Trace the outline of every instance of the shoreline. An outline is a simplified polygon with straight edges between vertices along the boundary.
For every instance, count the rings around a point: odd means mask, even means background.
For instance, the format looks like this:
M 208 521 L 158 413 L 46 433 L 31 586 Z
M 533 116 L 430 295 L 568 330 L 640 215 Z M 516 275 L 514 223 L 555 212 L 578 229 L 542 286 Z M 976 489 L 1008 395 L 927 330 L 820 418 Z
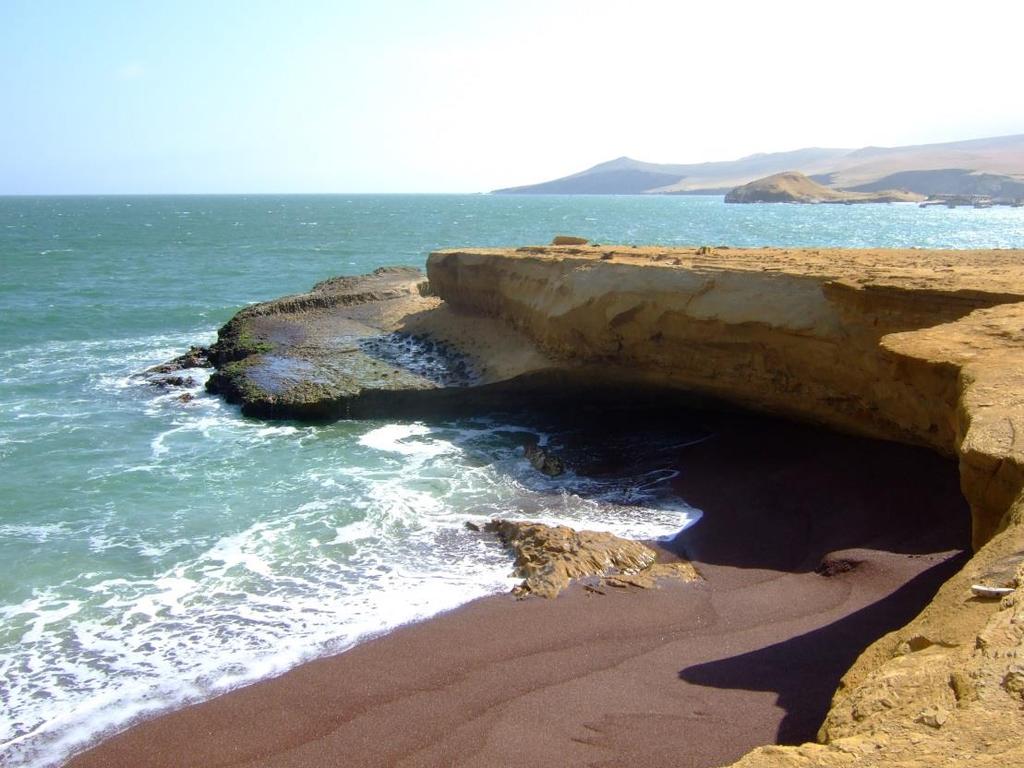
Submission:
M 72 768 L 132 766 L 503 765 L 528 761 L 538 765 L 720 765 L 766 743 L 797 743 L 813 738 L 840 678 L 863 648 L 913 617 L 960 564 L 969 538 L 966 506 L 957 493 L 955 464 L 922 449 L 854 437 L 752 415 L 717 414 L 713 438 L 679 448 L 674 458 L 683 472 L 673 483 L 683 499 L 705 512 L 701 521 L 661 547 L 665 555 L 691 558 L 706 581 L 693 584 L 664 582 L 658 590 L 589 592 L 577 583 L 553 601 L 494 595 L 361 643 L 338 655 L 308 662 L 282 675 L 136 725 L 70 760 Z M 910 516 L 894 527 L 890 517 L 927 486 L 932 542 L 918 541 L 920 520 Z M 824 559 L 835 566 L 830 576 L 814 572 Z
M 419 631 L 433 638 L 414 659 L 428 659 L 427 670 L 367 681 L 344 655 L 329 668 L 336 684 L 365 680 L 355 698 L 325 699 L 320 681 L 289 702 L 287 680 L 255 707 L 260 719 L 241 740 L 201 744 L 171 724 L 163 759 L 138 728 L 113 740 L 112 755 L 130 741 L 124 765 L 172 764 L 317 765 L 353 758 L 360 764 L 421 764 L 497 764 L 523 751 L 522 734 L 541 744 L 533 763 L 611 765 L 656 743 L 673 752 L 651 760 L 679 765 L 679 754 L 700 744 L 696 767 L 739 759 L 737 767 L 815 764 L 845 766 L 858 758 L 914 762 L 922 751 L 940 757 L 1019 753 L 1018 672 L 1011 664 L 1020 637 L 1009 628 L 1024 610 L 1012 591 L 1024 583 L 1024 568 L 1018 568 L 1023 509 L 1021 495 L 1019 328 L 1024 304 L 1015 252 L 890 250 L 564 247 L 435 251 L 427 260 L 429 286 L 404 293 L 445 302 L 413 312 L 392 304 L 373 331 L 428 332 L 439 342 L 487 352 L 488 326 L 516 329 L 523 342 L 503 375 L 526 396 L 551 394 L 574 409 L 577 395 L 606 387 L 633 402 L 655 403 L 666 387 L 857 434 L 929 448 L 959 465 L 938 490 L 930 477 L 913 478 L 914 459 L 905 447 L 883 467 L 861 453 L 840 471 L 815 464 L 821 451 L 800 457 L 801 474 L 789 477 L 792 445 L 772 443 L 756 463 L 728 451 L 711 467 L 752 470 L 712 489 L 717 526 L 705 521 L 675 545 L 714 584 L 705 603 L 691 598 L 693 625 L 665 624 L 672 616 L 647 593 L 635 600 L 637 614 L 622 610 L 620 595 L 578 610 L 566 599 L 553 626 L 535 618 L 540 608 L 519 608 L 519 619 L 487 619 L 459 629 L 462 610 L 359 647 L 380 649 L 379 668 L 405 664 Z M 378 362 L 359 362 L 325 385 L 275 378 L 280 353 L 293 355 L 295 369 L 333 359 L 335 341 L 317 334 L 335 322 L 329 307 L 353 303 L 354 294 L 325 295 L 322 286 L 288 300 L 329 309 L 297 326 L 313 332 L 311 351 L 290 341 L 293 321 L 234 325 L 237 338 L 257 341 L 233 351 L 231 325 L 222 329 L 217 347 L 232 354 L 229 373 L 245 408 L 266 404 L 272 417 L 311 413 L 356 415 L 384 405 L 424 406 L 405 393 L 431 391 L 452 396 L 436 383 L 396 389 L 374 382 Z M 625 619 L 638 637 L 660 632 L 659 644 L 612 665 L 635 667 L 634 675 L 607 688 L 579 658 L 600 658 L 604 644 L 625 651 L 630 637 L 614 634 Z M 709 728 L 679 727 L 679 690 L 703 691 Z M 509 667 L 535 684 L 501 697 L 493 667 Z M 737 738 L 724 739 L 740 713 L 762 737 L 735 754 Z M 518 640 L 525 619 L 536 636 L 523 657 L 508 658 L 501 641 Z M 729 507 L 728 498 L 765 480 L 765 464 L 784 481 Z M 668 648 L 689 663 L 672 676 L 646 662 Z M 550 693 L 558 727 L 521 709 Z M 997 603 L 971 597 L 974 584 L 992 583 L 1010 594 Z M 450 647 L 474 651 L 473 676 L 442 654 Z M 422 676 L 448 675 L 470 687 L 445 705 L 453 687 L 433 684 Z M 623 719 L 630 721 L 611 742 L 589 735 Z M 457 740 L 457 724 L 488 722 L 469 742 Z M 754 706 L 759 693 L 775 693 L 778 707 Z M 287 717 L 284 731 L 264 715 L 268 708 Z M 212 718 L 230 731 L 237 696 L 222 719 Z M 556 693 L 569 684 L 572 716 Z M 824 452 L 832 459 L 843 438 L 833 435 Z M 378 702 L 395 703 L 401 717 L 378 711 Z M 747 628 L 758 636 L 748 647 L 736 642 Z M 966 516 L 975 555 L 965 555 Z M 194 750 L 182 757 L 173 745 L 187 741 Z M 677 726 L 649 726 L 652 714 Z M 633 678 L 647 681 L 643 691 L 631 693 Z M 220 699 L 200 707 L 208 720 Z M 569 680 L 558 677 L 565 664 L 576 670 Z M 672 641 L 682 631 L 686 648 Z

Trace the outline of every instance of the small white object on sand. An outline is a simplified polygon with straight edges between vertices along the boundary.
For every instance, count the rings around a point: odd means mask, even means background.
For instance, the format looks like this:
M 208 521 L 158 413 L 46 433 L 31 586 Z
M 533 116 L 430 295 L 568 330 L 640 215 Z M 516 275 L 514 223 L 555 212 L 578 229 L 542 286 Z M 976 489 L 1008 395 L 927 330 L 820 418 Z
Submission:
M 971 588 L 972 593 L 977 597 L 991 599 L 998 599 L 1015 591 L 1012 587 L 998 587 L 979 584 L 974 584 Z

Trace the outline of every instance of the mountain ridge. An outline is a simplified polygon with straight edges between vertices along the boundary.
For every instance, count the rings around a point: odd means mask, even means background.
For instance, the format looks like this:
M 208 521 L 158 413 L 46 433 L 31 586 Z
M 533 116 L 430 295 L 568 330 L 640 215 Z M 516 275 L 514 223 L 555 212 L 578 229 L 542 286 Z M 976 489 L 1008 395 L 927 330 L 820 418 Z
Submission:
M 494 194 L 722 194 L 734 188 L 777 173 L 800 172 L 832 189 L 861 191 L 892 187 L 920 194 L 935 194 L 948 181 L 950 194 L 988 194 L 994 188 L 1010 195 L 1024 194 L 1024 133 L 1003 136 L 960 140 L 951 142 L 890 147 L 867 146 L 855 149 L 843 148 L 809 147 L 789 151 L 756 153 L 736 159 L 685 164 L 655 163 L 637 160 L 624 155 L 567 176 L 535 184 L 497 189 Z M 887 177 L 896 177 L 887 185 Z

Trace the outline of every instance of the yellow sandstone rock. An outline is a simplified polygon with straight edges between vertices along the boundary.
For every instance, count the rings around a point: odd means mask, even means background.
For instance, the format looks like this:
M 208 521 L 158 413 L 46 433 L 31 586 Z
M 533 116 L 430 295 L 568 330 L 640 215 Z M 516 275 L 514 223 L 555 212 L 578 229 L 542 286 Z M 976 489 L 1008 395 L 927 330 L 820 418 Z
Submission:
M 1024 766 L 1024 570 L 1018 568 L 1024 548 L 1024 251 L 972 251 L 588 247 L 579 247 L 456 250 L 433 253 L 427 263 L 431 289 L 452 311 L 505 323 L 530 338 L 553 364 L 599 381 L 631 381 L 662 384 L 857 433 L 928 446 L 959 459 L 962 490 L 971 508 L 975 555 L 910 624 L 871 645 L 845 675 L 815 745 L 758 748 L 734 765 L 748 768 L 771 766 Z M 1014 592 L 1000 600 L 980 599 L 970 588 L 1014 568 Z
M 692 581 L 700 578 L 690 563 L 656 563 L 656 552 L 640 542 L 621 538 L 606 532 L 580 531 L 564 526 L 550 526 L 538 523 L 503 520 L 494 520 L 485 525 L 485 530 L 495 533 L 515 554 L 515 574 L 525 580 L 513 590 L 519 596 L 535 595 L 549 598 L 554 597 L 574 579 L 592 576 L 605 577 L 604 581 L 612 586 L 651 588 L 662 578 L 672 578 Z

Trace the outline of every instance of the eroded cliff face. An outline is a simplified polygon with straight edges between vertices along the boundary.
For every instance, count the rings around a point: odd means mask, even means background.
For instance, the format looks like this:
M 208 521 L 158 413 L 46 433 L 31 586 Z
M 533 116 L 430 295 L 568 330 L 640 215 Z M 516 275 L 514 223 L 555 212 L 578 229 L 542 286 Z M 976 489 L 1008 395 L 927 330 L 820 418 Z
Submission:
M 583 394 L 609 387 L 633 397 L 655 397 L 666 389 L 696 393 L 853 432 L 927 446 L 959 459 L 962 492 L 971 506 L 975 556 L 913 621 L 870 646 L 845 675 L 815 745 L 760 748 L 738 763 L 745 768 L 785 766 L 1024 764 L 1024 573 L 1018 566 L 1024 558 L 1024 251 L 625 248 L 575 245 L 437 252 L 428 259 L 429 291 L 422 291 L 421 276 L 400 269 L 324 283 L 307 294 L 247 308 L 225 327 L 210 356 L 219 369 L 214 385 L 249 412 L 270 417 L 338 417 L 404 410 L 416 414 L 573 388 Z M 1000 602 L 973 597 L 971 587 L 980 582 L 1018 588 Z M 465 357 L 473 376 L 455 370 L 436 345 Z M 426 367 L 421 340 L 439 361 Z
M 1002 477 L 1013 472 L 984 458 L 998 448 L 966 440 L 968 423 L 981 417 L 979 409 L 963 410 L 963 397 L 976 366 L 963 368 L 983 322 L 971 313 L 993 307 L 1006 314 L 1008 302 L 1024 302 L 1024 269 L 1020 252 L 741 250 L 551 248 L 451 251 L 432 254 L 427 264 L 431 291 L 455 309 L 501 319 L 529 336 L 549 356 L 564 366 L 597 367 L 606 374 L 672 386 L 862 434 L 925 445 L 947 454 L 966 457 L 965 494 L 975 511 L 978 546 L 991 536 L 994 516 L 1004 514 L 1010 501 Z M 992 351 L 985 359 L 1014 354 L 1014 343 L 995 330 L 985 337 Z M 956 328 L 963 351 L 946 354 L 945 340 Z M 969 476 L 978 473 L 1000 477 L 996 485 Z M 931 336 L 906 337 L 905 333 L 931 328 Z
M 1018 591 L 999 602 L 972 597 L 971 585 L 986 580 L 1024 587 L 1024 571 L 1015 569 L 1024 550 L 1024 253 L 1017 251 L 936 251 L 617 248 L 576 246 L 448 251 L 432 254 L 427 264 L 431 291 L 455 311 L 505 322 L 529 337 L 560 367 L 586 369 L 590 374 L 663 384 L 868 435 L 925 445 L 959 458 L 962 490 L 971 507 L 975 556 L 912 623 L 872 644 L 845 676 L 815 745 L 761 748 L 737 763 L 745 768 L 765 766 L 1024 764 L 1024 605 Z

